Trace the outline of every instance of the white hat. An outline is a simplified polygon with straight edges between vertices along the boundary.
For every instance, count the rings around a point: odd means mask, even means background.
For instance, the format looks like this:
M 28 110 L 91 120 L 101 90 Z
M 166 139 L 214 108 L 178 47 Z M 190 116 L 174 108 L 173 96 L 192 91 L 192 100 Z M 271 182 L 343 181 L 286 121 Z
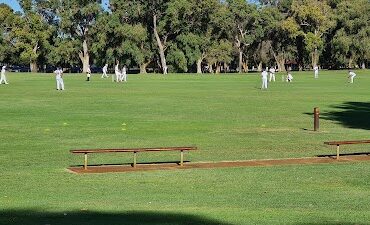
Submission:
M 3 66 L 2 69 L 5 69 L 6 67 L 7 66 Z

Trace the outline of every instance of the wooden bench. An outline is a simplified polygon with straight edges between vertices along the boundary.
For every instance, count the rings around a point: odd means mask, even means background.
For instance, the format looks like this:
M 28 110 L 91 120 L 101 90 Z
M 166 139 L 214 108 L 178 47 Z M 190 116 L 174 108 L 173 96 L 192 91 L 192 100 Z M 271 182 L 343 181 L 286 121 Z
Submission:
M 84 154 L 84 168 L 86 171 L 88 161 L 87 156 L 88 154 L 97 153 L 113 153 L 132 152 L 133 154 L 133 167 L 136 167 L 137 153 L 142 152 L 149 152 L 170 151 L 180 151 L 180 166 L 183 166 L 184 152 L 185 151 L 197 150 L 197 147 L 160 147 L 156 148 L 129 148 L 109 149 L 88 149 L 70 150 L 71 153 L 78 154 Z
M 336 159 L 339 159 L 339 149 L 340 145 L 344 145 L 357 144 L 370 144 L 370 140 L 353 140 L 349 141 L 334 141 L 324 142 L 324 144 L 331 145 L 336 145 L 337 147 L 337 152 Z

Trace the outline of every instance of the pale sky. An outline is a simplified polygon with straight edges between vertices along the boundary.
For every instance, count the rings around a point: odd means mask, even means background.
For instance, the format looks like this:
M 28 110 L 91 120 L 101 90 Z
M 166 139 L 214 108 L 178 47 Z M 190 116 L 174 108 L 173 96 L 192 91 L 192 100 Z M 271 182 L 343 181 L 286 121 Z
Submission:
M 0 0 L 0 3 L 4 3 L 8 5 L 12 8 L 13 8 L 13 10 L 17 11 L 21 11 L 20 5 L 18 4 L 17 0 Z
M 19 4 L 17 0 L 0 0 L 0 3 L 4 3 L 8 5 L 16 11 L 21 11 L 20 5 Z M 102 4 L 103 8 L 105 8 L 106 9 L 108 5 L 109 1 L 110 0 L 102 0 Z

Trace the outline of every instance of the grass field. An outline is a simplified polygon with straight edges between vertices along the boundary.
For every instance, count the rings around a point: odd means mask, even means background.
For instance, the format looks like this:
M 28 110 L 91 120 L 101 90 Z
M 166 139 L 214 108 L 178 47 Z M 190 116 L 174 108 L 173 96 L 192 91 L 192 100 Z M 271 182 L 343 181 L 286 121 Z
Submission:
M 334 148 L 323 145 L 323 141 L 336 140 L 369 139 L 370 123 L 370 70 L 357 71 L 354 85 L 346 82 L 347 71 L 321 71 L 319 79 L 313 79 L 313 72 L 295 72 L 293 83 L 280 82 L 281 76 L 277 74 L 277 82 L 271 84 L 266 92 L 259 90 L 261 81 L 257 74 L 239 75 L 129 75 L 127 84 L 112 83 L 110 79 L 101 79 L 99 75 L 94 75 L 90 83 L 84 81 L 85 75 L 64 75 L 66 90 L 62 92 L 55 91 L 55 80 L 53 74 L 7 73 L 9 85 L 0 85 L 0 224 L 33 225 L 85 224 L 94 225 L 124 224 L 145 225 L 154 224 L 183 225 L 193 224 L 220 225 L 259 224 L 370 224 L 370 163 L 353 163 L 317 165 L 187 170 L 100 174 L 94 175 L 77 175 L 66 172 L 66 167 L 73 165 L 81 165 L 83 158 L 69 153 L 69 149 L 94 148 L 179 146 L 196 145 L 200 150 L 186 154 L 185 158 L 191 162 L 306 157 L 322 154 L 335 154 Z M 109 163 L 128 163 L 132 161 L 132 154 L 106 154 L 90 156 L 90 164 Z M 138 162 L 153 162 L 172 161 L 178 158 L 177 153 L 144 154 L 139 155 Z M 321 112 L 320 132 L 313 132 L 313 107 L 319 107 Z M 369 146 L 343 146 L 342 152 L 369 152 Z

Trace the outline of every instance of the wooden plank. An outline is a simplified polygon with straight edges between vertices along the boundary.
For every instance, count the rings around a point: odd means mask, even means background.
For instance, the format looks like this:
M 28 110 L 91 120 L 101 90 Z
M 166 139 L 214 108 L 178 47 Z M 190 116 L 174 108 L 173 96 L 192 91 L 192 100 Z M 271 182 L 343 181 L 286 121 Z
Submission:
M 324 144 L 331 145 L 342 145 L 357 144 L 370 144 L 370 140 L 352 140 L 350 141 L 332 141 L 324 142 Z
M 101 153 L 120 152 L 136 152 L 155 151 L 182 151 L 182 150 L 186 151 L 197 150 L 197 147 L 161 147 L 157 148 L 126 148 L 118 149 L 120 148 L 114 149 L 84 149 L 74 150 L 70 150 L 71 153 L 81 154 L 90 153 Z

